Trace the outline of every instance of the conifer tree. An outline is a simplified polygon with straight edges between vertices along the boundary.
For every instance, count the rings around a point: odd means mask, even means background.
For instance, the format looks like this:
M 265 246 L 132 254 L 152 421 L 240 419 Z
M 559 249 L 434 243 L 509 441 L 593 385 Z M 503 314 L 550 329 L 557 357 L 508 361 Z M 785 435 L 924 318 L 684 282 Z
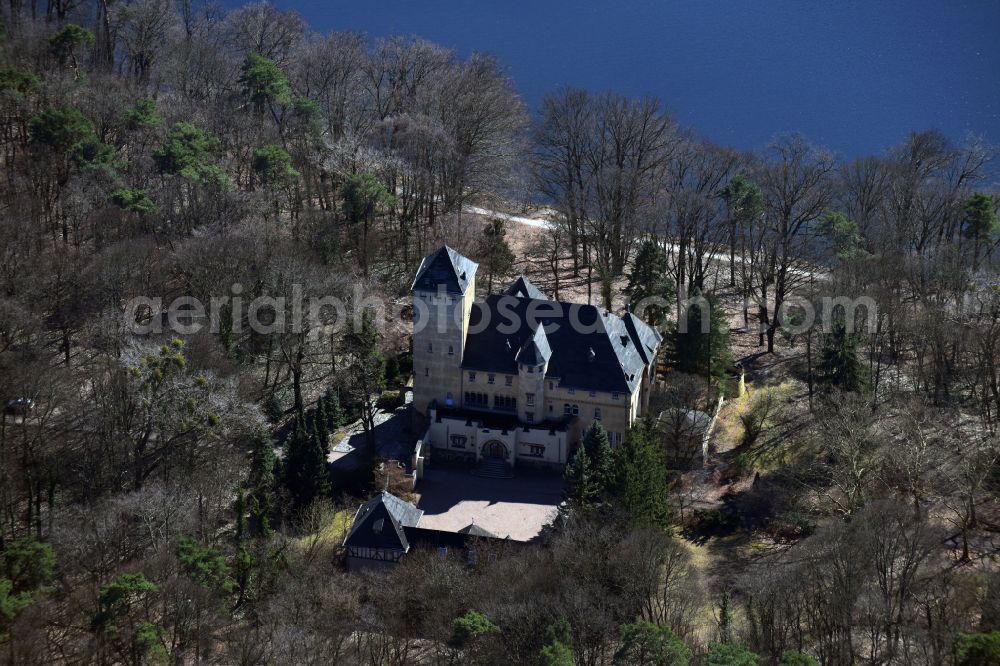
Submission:
M 158 148 L 153 151 L 153 159 L 160 172 L 169 176 L 178 176 L 190 182 L 211 185 L 227 190 L 232 188 L 232 184 L 226 174 L 216 163 L 221 150 L 221 145 L 217 138 L 207 136 L 198 127 L 186 122 L 178 122 L 171 129 Z
M 477 250 L 482 259 L 481 263 L 487 271 L 487 292 L 492 293 L 494 281 L 507 275 L 513 268 L 516 257 L 506 238 L 506 229 L 505 222 L 501 219 L 492 219 L 485 228 Z
M 627 514 L 635 525 L 651 525 L 668 528 L 671 517 L 671 510 L 668 499 L 668 480 L 663 450 L 658 441 L 654 424 L 648 420 L 642 420 L 632 426 L 622 447 L 617 450 L 619 494 Z
M 277 476 L 278 461 L 275 455 L 271 439 L 267 431 L 261 428 L 254 437 L 248 485 L 250 490 L 249 501 L 249 506 L 252 519 L 252 527 L 255 533 L 261 536 L 269 536 L 271 529 L 271 513 L 273 505 L 275 480 Z
M 605 495 L 613 488 L 615 480 L 614 453 L 607 433 L 599 421 L 594 421 L 585 432 L 582 439 L 582 448 L 586 450 L 591 478 L 599 493 Z
M 274 479 L 274 466 L 276 458 L 270 436 L 265 428 L 260 428 L 254 436 L 252 446 L 250 475 L 248 481 L 251 488 L 255 490 L 265 488 L 269 490 L 273 487 Z
M 566 469 L 565 476 L 567 481 L 566 494 L 566 499 L 576 507 L 585 509 L 592 505 L 600 489 L 595 483 L 586 446 L 580 445 L 577 449 Z
M 981 249 L 984 245 L 988 247 L 991 241 L 1000 230 L 1000 217 L 997 212 L 998 202 L 997 198 L 978 192 L 966 201 L 963 210 L 964 214 L 963 235 L 974 242 L 972 267 L 973 271 L 977 271 L 979 267 Z M 987 257 L 989 252 L 987 248 Z
M 729 347 L 729 323 L 724 310 L 715 295 L 701 296 L 697 294 L 685 310 L 685 315 L 668 335 L 667 360 L 679 371 L 706 377 L 712 376 L 721 383 L 733 361 Z M 707 309 L 708 322 L 704 321 Z
M 328 416 L 326 412 L 325 400 L 319 399 L 317 403 L 313 421 L 315 434 L 324 452 L 325 457 L 329 455 L 329 441 Z
M 360 257 L 363 273 L 367 277 L 369 269 L 369 234 L 376 215 L 380 211 L 395 204 L 395 198 L 392 194 L 378 178 L 370 174 L 359 173 L 348 176 L 343 188 L 343 207 L 345 216 L 354 230 L 360 225 Z
M 571 666 L 575 664 L 574 654 L 571 647 L 573 642 L 571 627 L 565 619 L 561 619 L 546 628 L 544 646 L 540 652 L 536 662 L 538 666 Z
M 835 321 L 832 332 L 826 336 L 818 365 L 821 381 L 842 390 L 855 392 L 864 390 L 868 383 L 868 370 L 858 358 L 857 351 L 857 336 L 848 333 L 842 319 Z
M 729 643 L 714 643 L 710 645 L 709 652 L 704 662 L 708 666 L 756 666 L 760 663 L 759 656 L 740 645 Z
M 287 106 L 291 104 L 293 95 L 288 79 L 277 63 L 257 53 L 250 53 L 242 65 L 239 82 L 243 87 L 243 92 L 253 105 L 258 115 L 263 115 L 266 107 L 281 106 Z
M 339 392 L 333 389 L 327 389 L 323 397 L 324 406 L 324 410 L 327 420 L 327 430 L 330 432 L 334 431 L 344 424 L 344 415 L 339 396 Z
M 634 666 L 687 666 L 691 657 L 691 651 L 672 630 L 642 619 L 637 619 L 636 623 L 621 625 L 621 646 L 615 655 L 615 664 Z
M 760 216 L 764 208 L 763 194 L 759 186 L 745 178 L 742 174 L 736 174 L 721 192 L 722 197 L 725 202 L 728 213 L 729 261 L 730 270 L 729 283 L 731 287 L 736 287 L 736 251 L 737 239 L 741 231 L 745 232 L 752 222 Z
M 647 240 L 642 244 L 636 257 L 626 290 L 630 305 L 634 310 L 645 299 L 655 299 L 662 302 L 649 303 L 638 312 L 649 324 L 662 324 L 669 311 L 667 305 L 675 299 L 674 283 L 668 276 L 668 260 L 665 252 L 655 241 Z
M 562 642 L 556 641 L 544 646 L 540 652 L 537 661 L 537 666 L 574 666 L 575 662 L 574 654 L 571 648 Z
M 298 511 L 329 492 L 328 470 L 322 448 L 317 438 L 307 432 L 300 418 L 287 444 L 288 448 L 284 466 L 284 481 L 292 500 L 293 511 Z
M 778 666 L 820 666 L 818 661 L 808 655 L 794 651 L 787 651 L 782 654 L 781 659 L 778 663 Z

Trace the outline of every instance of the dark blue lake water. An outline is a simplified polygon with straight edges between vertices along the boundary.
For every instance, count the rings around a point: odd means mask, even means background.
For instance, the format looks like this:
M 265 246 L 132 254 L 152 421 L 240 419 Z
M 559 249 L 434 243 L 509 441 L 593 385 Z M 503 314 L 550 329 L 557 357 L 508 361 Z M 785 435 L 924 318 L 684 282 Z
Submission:
M 659 96 L 681 122 L 718 142 L 745 149 L 760 149 L 777 132 L 796 130 L 847 157 L 879 152 L 900 141 L 910 130 L 937 127 L 958 142 L 972 131 L 1000 144 L 1000 3 L 996 0 L 883 0 L 816 2 L 801 0 L 630 0 L 612 1 L 524 0 L 276 0 L 280 7 L 297 9 L 315 30 L 362 30 L 374 38 L 398 33 L 421 36 L 467 54 L 475 50 L 494 52 L 506 65 L 526 101 L 533 107 L 546 91 L 563 84 Z

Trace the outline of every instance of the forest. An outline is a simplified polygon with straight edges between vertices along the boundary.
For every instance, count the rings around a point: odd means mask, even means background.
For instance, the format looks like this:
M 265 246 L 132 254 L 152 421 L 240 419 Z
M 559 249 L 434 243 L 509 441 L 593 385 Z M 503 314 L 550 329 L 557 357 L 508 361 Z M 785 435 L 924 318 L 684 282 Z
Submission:
M 422 39 L 313 32 L 297 14 L 261 1 L 227 11 L 198 0 L 11 0 L 0 12 L 0 399 L 0 664 L 535 664 L 543 665 L 1000 664 L 1000 184 L 995 146 L 918 127 L 887 153 L 848 161 L 796 134 L 780 135 L 764 150 L 748 153 L 713 143 L 673 119 L 664 100 L 561 87 L 528 109 L 500 61 L 484 53 L 465 57 Z M 716 419 L 705 465 L 678 465 L 677 432 L 653 419 L 640 420 L 614 450 L 601 429 L 590 430 L 565 473 L 565 501 L 555 519 L 533 543 L 484 545 L 474 563 L 417 551 L 388 574 L 347 573 L 331 526 L 393 480 L 371 444 L 356 472 L 336 475 L 325 464 L 336 434 L 353 422 L 372 440 L 376 413 L 404 391 L 412 363 L 406 304 L 419 260 L 445 242 L 479 263 L 481 297 L 522 272 L 557 299 L 592 301 L 616 312 L 656 296 L 661 304 L 642 313 L 664 332 L 662 374 L 653 399 L 659 410 L 698 408 Z M 362 325 L 334 331 L 329 314 L 261 332 L 225 304 L 212 331 L 139 335 L 134 327 L 166 316 L 161 310 L 128 310 L 133 299 L 294 297 L 339 297 Z M 371 317 L 369 299 L 396 306 L 396 316 Z M 732 390 L 733 369 L 744 374 L 746 390 Z

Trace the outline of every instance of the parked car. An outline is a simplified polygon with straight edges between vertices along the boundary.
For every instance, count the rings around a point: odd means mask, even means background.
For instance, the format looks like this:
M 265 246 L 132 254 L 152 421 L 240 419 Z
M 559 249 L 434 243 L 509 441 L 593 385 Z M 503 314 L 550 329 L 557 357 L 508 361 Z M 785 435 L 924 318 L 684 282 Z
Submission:
M 36 403 L 34 399 L 25 397 L 21 397 L 6 401 L 5 405 L 5 411 L 7 414 L 18 415 L 25 415 L 34 409 Z

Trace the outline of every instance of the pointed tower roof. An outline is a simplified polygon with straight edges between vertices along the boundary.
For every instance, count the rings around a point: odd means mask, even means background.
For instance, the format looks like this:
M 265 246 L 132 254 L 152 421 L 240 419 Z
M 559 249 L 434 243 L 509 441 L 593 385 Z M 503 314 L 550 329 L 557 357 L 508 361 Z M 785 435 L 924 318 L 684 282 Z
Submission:
M 543 300 L 548 300 L 547 297 L 524 276 L 520 275 L 505 291 L 504 294 L 522 298 L 527 298 Z
M 552 352 L 543 325 L 538 325 L 533 334 L 522 346 L 515 357 L 515 361 L 520 364 L 535 366 L 546 364 L 550 359 Z
M 441 286 L 446 293 L 464 295 L 474 276 L 478 267 L 476 263 L 446 245 L 444 245 L 436 251 L 422 260 L 411 289 L 415 290 L 436 292 Z
M 498 538 L 496 535 L 475 524 L 474 520 L 470 524 L 458 530 L 458 534 L 466 534 L 470 536 L 493 538 Z

